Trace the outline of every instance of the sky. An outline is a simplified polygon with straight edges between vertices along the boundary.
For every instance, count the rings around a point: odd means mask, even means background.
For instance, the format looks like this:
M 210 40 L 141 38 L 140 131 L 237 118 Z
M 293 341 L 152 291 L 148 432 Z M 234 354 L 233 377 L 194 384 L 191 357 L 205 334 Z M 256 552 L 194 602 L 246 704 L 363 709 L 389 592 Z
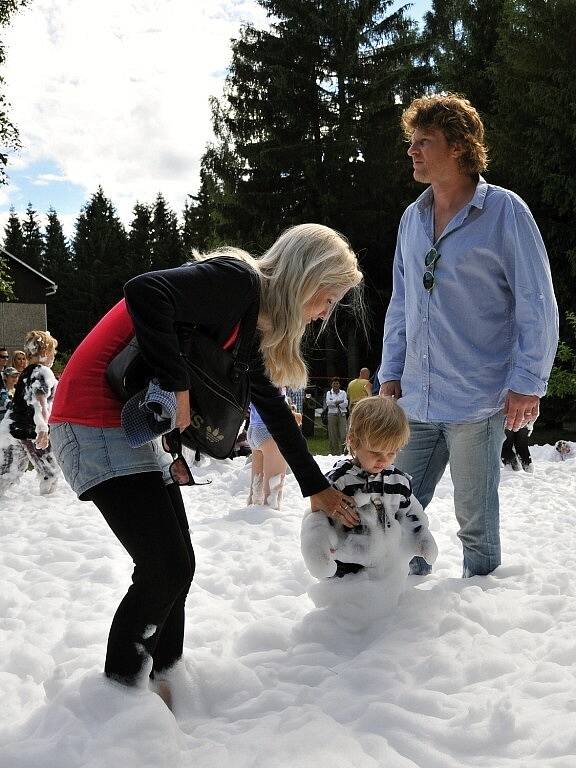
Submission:
M 0 187 L 0 233 L 11 205 L 22 215 L 28 203 L 43 216 L 51 205 L 57 210 L 68 236 L 82 207 L 100 184 L 127 225 L 136 201 L 151 203 L 160 191 L 179 215 L 188 194 L 198 191 L 200 159 L 212 137 L 209 97 L 220 97 L 230 56 L 230 39 L 237 36 L 242 21 L 261 26 L 268 24 L 264 10 L 253 0 L 47 0 L 34 0 L 16 16 L 3 34 L 8 54 L 4 73 L 12 120 L 19 128 L 23 149 L 9 160 L 9 186 Z M 410 15 L 418 20 L 429 6 L 429 0 L 415 0 Z
M 403 768 L 573 768 L 576 763 L 576 639 L 576 584 L 575 575 L 576 443 L 571 443 L 572 455 L 562 462 L 551 444 L 532 447 L 534 473 L 503 471 L 500 488 L 503 562 L 490 576 L 461 579 L 461 558 L 449 471 L 443 476 L 427 511 L 440 554 L 429 577 L 408 577 L 398 602 L 390 600 L 389 580 L 362 574 L 318 582 L 305 570 L 298 537 L 305 503 L 291 474 L 287 479 L 282 510 L 246 506 L 250 473 L 242 458 L 221 462 L 205 459 L 195 474 L 214 483 L 182 489 L 198 565 L 187 603 L 184 657 L 174 681 L 175 717 L 148 687 L 129 691 L 101 677 L 107 634 L 114 611 L 130 582 L 131 562 L 92 503 L 79 502 L 61 478 L 54 495 L 39 497 L 36 473 L 30 472 L 2 498 L 0 565 L 0 768 Z M 332 466 L 334 457 L 316 457 L 324 472 Z

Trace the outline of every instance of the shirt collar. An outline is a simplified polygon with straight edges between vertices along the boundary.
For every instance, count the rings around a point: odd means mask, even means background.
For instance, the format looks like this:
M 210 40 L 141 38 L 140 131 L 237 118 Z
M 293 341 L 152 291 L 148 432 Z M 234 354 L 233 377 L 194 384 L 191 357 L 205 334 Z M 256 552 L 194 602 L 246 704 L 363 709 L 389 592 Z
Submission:
M 475 207 L 479 209 L 483 208 L 488 189 L 488 185 L 485 179 L 479 174 L 478 182 L 473 196 L 469 203 L 465 207 L 468 213 L 471 207 Z M 431 207 L 433 200 L 433 193 L 431 185 L 424 190 L 424 191 L 415 201 L 419 211 L 422 212 L 427 208 Z

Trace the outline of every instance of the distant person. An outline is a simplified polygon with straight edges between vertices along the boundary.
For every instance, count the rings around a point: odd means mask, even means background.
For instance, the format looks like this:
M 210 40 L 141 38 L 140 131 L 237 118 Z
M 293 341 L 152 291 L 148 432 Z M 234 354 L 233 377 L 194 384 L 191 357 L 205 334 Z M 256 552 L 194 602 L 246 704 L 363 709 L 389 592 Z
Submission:
M 58 467 L 49 445 L 49 430 L 48 423 L 57 382 L 51 369 L 56 353 L 57 341 L 47 331 L 30 331 L 26 337 L 25 347 L 28 364 L 18 378 L 10 407 L 5 417 L 0 423 L 0 496 L 11 486 L 18 481 L 31 462 L 35 468 L 39 477 L 40 494 L 45 495 L 53 492 L 56 486 L 58 474 Z
M 364 398 L 372 395 L 372 386 L 370 382 L 370 372 L 368 368 L 364 367 L 360 369 L 360 370 L 357 378 L 350 381 L 347 388 L 347 395 L 349 407 L 349 413 L 352 413 L 354 405 L 359 401 Z
M 14 395 L 15 387 L 18 377 L 17 371 L 11 366 L 7 366 L 3 368 L 0 377 L 0 422 L 4 417 L 9 405 Z
M 498 490 L 504 427 L 516 431 L 538 416 L 540 399 L 545 393 L 558 342 L 558 314 L 545 245 L 528 207 L 515 193 L 486 182 L 480 174 L 488 165 L 483 125 L 476 109 L 464 98 L 451 94 L 414 99 L 401 118 L 416 181 L 429 185 L 401 218 L 393 269 L 393 289 L 385 320 L 382 363 L 379 371 L 380 395 L 397 398 L 410 420 L 411 439 L 396 459 L 399 468 L 411 475 L 415 495 L 426 509 L 448 463 L 454 487 L 454 504 L 463 551 L 463 577 L 491 573 L 501 562 Z M 429 573 L 429 565 L 416 558 L 410 566 L 414 573 Z
M 25 352 L 20 350 L 15 350 L 12 355 L 12 366 L 17 370 L 18 374 L 22 373 L 22 372 L 27 365 L 27 357 Z
M 370 397 L 358 403 L 351 414 L 348 438 L 350 457 L 339 461 L 326 476 L 332 485 L 355 500 L 359 523 L 351 528 L 340 518 L 330 519 L 321 512 L 308 513 L 302 522 L 301 543 L 304 560 L 311 574 L 319 578 L 334 576 L 340 577 L 367 569 L 375 578 L 386 576 L 400 587 L 405 582 L 410 558 L 414 555 L 419 555 L 432 565 L 437 556 L 437 546 L 428 526 L 427 516 L 412 492 L 410 477 L 395 468 L 394 462 L 397 452 L 409 439 L 408 421 L 403 411 L 392 399 Z
M 330 455 L 341 455 L 344 449 L 346 438 L 347 421 L 346 417 L 348 404 L 346 393 L 340 389 L 340 379 L 334 378 L 331 383 L 331 389 L 326 393 L 325 400 L 325 407 L 327 410 L 327 422 Z
M 247 441 L 252 453 L 251 470 L 251 478 L 248 505 L 265 505 L 279 510 L 281 506 L 284 482 L 287 468 L 287 463 L 278 446 L 266 426 L 255 406 L 251 402 L 250 407 L 250 421 L 247 433 Z
M 533 422 L 532 422 L 516 431 L 505 429 L 505 439 L 502 446 L 501 457 L 503 465 L 508 466 L 514 471 L 518 471 L 522 468 L 525 472 L 532 473 L 534 471 L 529 447 L 528 440 L 533 428 Z
M 0 349 L 0 375 L 4 369 L 8 364 L 10 356 L 8 352 L 7 348 L 2 346 Z M 2 384 L 0 380 L 0 389 Z
M 286 387 L 286 395 L 290 404 L 293 405 L 298 413 L 303 413 L 303 404 L 305 392 L 303 387 L 296 388 Z

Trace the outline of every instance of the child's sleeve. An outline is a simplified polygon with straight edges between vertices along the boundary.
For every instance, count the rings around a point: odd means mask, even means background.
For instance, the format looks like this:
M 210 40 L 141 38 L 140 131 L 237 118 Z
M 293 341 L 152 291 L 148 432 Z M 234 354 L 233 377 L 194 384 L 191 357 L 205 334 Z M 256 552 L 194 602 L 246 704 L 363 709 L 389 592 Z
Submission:
M 409 498 L 402 503 L 396 517 L 402 527 L 402 537 L 403 541 L 412 554 L 422 557 L 431 565 L 435 562 L 438 554 L 438 549 L 434 538 L 429 529 L 429 520 L 420 503 L 411 491 Z

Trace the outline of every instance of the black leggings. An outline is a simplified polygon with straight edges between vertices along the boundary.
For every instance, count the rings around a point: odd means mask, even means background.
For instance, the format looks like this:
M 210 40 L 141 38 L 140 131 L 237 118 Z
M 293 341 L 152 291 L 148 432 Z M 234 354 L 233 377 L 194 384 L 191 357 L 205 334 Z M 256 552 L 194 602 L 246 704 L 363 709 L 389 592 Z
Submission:
M 515 432 L 507 429 L 505 431 L 505 439 L 502 448 L 501 457 L 505 464 L 513 463 L 516 454 L 523 464 L 531 464 L 531 458 L 528 441 L 530 433 L 527 427 L 524 427 Z
M 112 478 L 87 491 L 82 498 L 93 501 L 120 542 L 133 559 L 134 567 L 132 583 L 117 610 L 112 623 L 108 641 L 105 670 L 107 676 L 129 684 L 136 683 L 148 659 L 152 658 L 152 674 L 169 668 L 182 656 L 183 646 L 185 602 L 194 574 L 195 560 L 180 488 L 175 485 L 164 485 L 160 471 Z

